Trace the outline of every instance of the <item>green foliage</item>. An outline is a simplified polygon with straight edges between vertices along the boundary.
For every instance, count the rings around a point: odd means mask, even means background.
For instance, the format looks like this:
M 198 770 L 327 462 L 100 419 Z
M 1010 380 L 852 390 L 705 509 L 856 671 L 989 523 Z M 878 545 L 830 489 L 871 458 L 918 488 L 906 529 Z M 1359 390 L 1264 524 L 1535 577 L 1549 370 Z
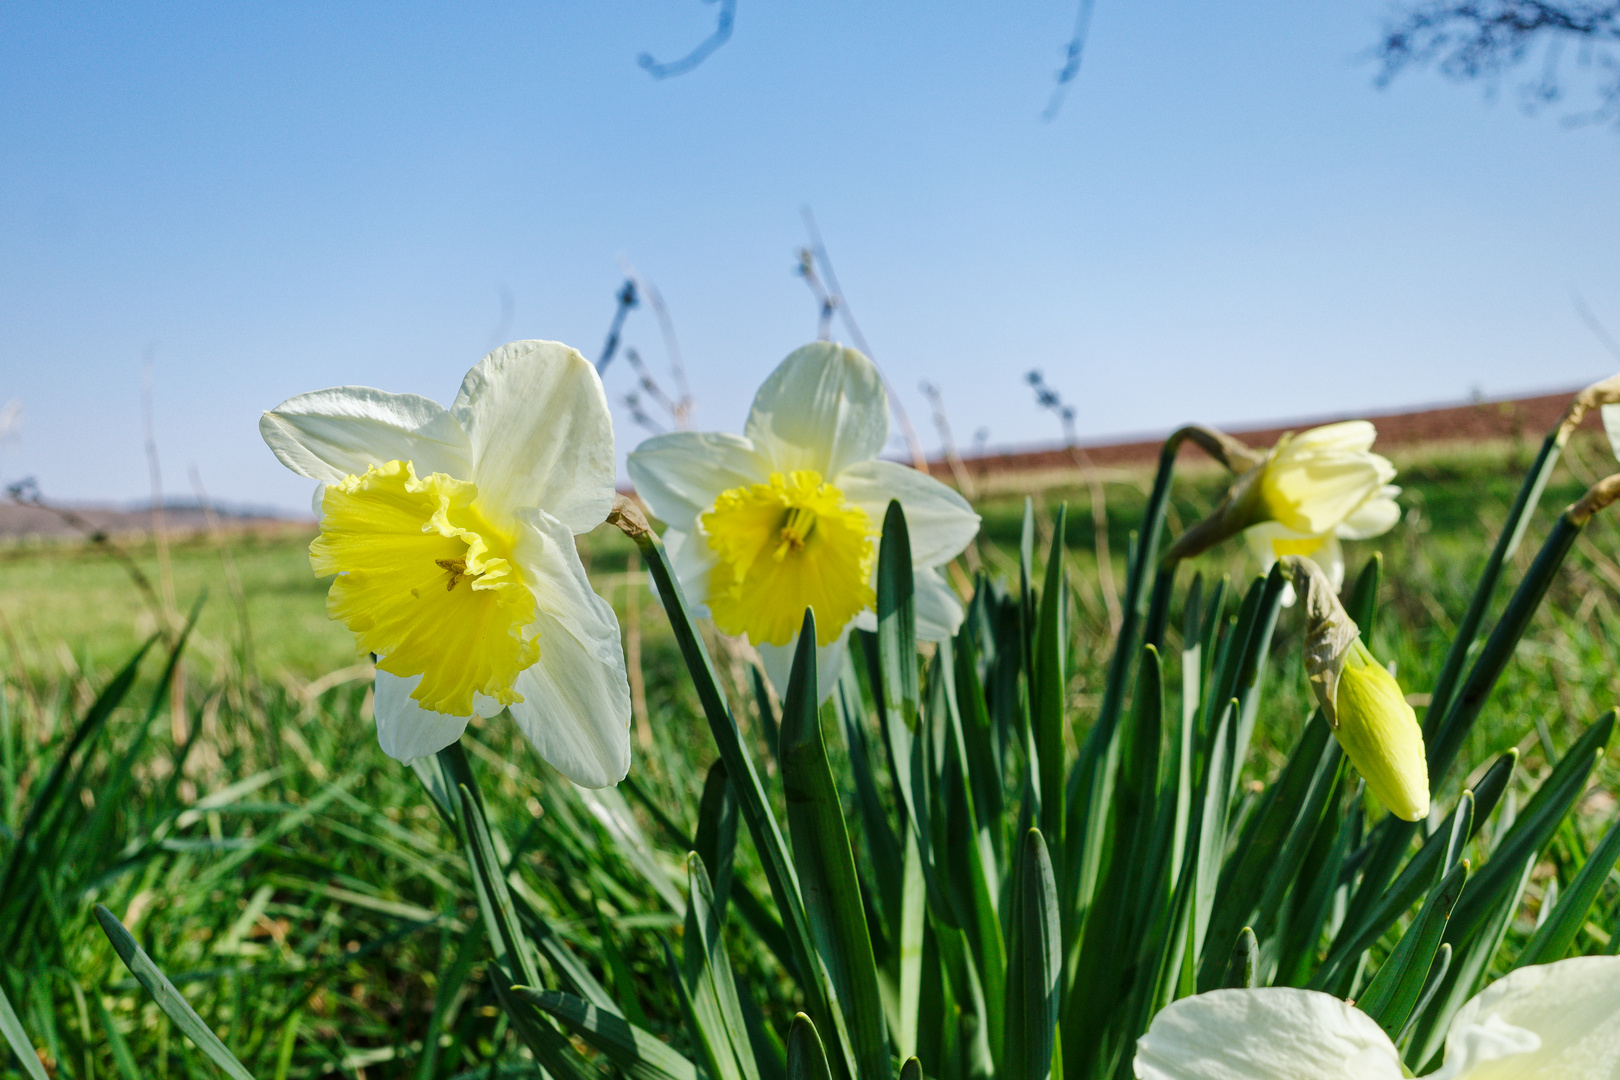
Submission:
M 1410 690 L 1433 686 L 1425 714 L 1437 808 L 1430 823 L 1407 827 L 1368 802 L 1299 676 L 1297 615 L 1283 608 L 1280 574 L 1229 586 L 1212 558 L 1197 573 L 1158 562 L 1162 531 L 1218 496 L 1219 480 L 1175 481 L 1173 445 L 1146 493 L 1110 504 L 1115 550 L 1127 550 L 1117 633 L 1088 570 L 1089 540 L 1060 506 L 986 507 L 986 561 L 958 637 L 917 650 L 905 517 L 891 506 L 879 555 L 876 632 L 858 633 L 830 700 L 821 703 L 809 628 L 781 702 L 692 618 L 656 537 L 640 542 L 669 623 L 645 626 L 651 746 L 620 791 L 580 792 L 540 765 L 502 719 L 474 724 L 457 747 L 403 770 L 376 751 L 363 685 L 342 682 L 311 693 L 219 667 L 226 682 L 184 681 L 184 639 L 145 648 L 107 680 L 95 658 L 53 688 L 36 649 L 15 649 L 0 705 L 0 933 L 12 936 L 0 976 L 0 1028 L 26 1075 L 198 1075 L 516 1075 L 644 1080 L 890 1080 L 1129 1076 L 1133 1042 L 1164 1003 L 1212 985 L 1308 985 L 1353 997 L 1401 1043 L 1415 1072 L 1432 1059 L 1450 1016 L 1481 984 L 1515 966 L 1618 945 L 1620 830 L 1601 753 L 1612 738 L 1614 584 L 1605 584 L 1614 527 L 1538 518 L 1543 495 L 1569 494 L 1546 451 L 1516 491 L 1493 466 L 1461 495 L 1454 461 L 1407 473 L 1414 511 L 1347 592 L 1347 605 Z M 624 566 L 624 542 L 595 536 L 595 570 Z M 231 623 L 203 618 L 196 633 L 226 640 Z M 1501 539 L 1488 557 L 1478 531 L 1482 514 Z

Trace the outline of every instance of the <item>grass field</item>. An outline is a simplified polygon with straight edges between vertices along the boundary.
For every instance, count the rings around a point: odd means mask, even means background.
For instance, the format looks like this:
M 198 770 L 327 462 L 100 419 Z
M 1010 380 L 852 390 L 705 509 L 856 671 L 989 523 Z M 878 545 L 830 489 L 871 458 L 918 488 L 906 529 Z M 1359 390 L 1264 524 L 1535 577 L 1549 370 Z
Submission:
M 155 606 L 118 559 L 86 544 L 0 546 L 0 860 L 9 855 L 75 726 L 134 653 L 207 593 L 175 674 L 166 680 L 162 639 L 146 653 L 93 750 L 73 759 L 82 773 L 72 826 L 57 836 L 33 890 L 26 923 L 0 928 L 0 978 L 53 1076 L 212 1075 L 210 1067 L 134 983 L 89 914 L 93 902 L 116 913 L 256 1076 L 448 1076 L 524 1068 L 507 1049 L 512 1035 L 482 973 L 487 950 L 465 861 L 412 772 L 381 754 L 371 725 L 367 667 L 323 609 L 325 586 L 307 568 L 307 536 L 295 532 L 174 541 L 164 568 L 150 543 L 129 550 L 160 596 Z M 630 785 L 589 795 L 561 780 L 501 718 L 475 724 L 465 740 L 532 904 L 559 934 L 549 964 L 576 956 L 649 1029 L 680 1045 L 680 1018 L 665 981 L 660 940 L 681 936 L 681 862 L 714 748 L 663 615 L 623 536 L 605 526 L 580 541 L 595 582 L 621 615 L 642 695 Z M 1371 638 L 1420 706 L 1535 447 L 1513 446 L 1397 452 L 1406 516 L 1387 536 L 1346 546 L 1351 576 L 1377 551 L 1385 558 L 1381 614 Z M 1620 699 L 1620 520 L 1594 520 L 1563 567 L 1461 756 L 1472 767 L 1516 746 L 1524 763 L 1512 797 L 1520 799 L 1587 725 Z M 1035 492 L 1037 529 L 1049 535 L 1055 504 L 1067 501 L 1074 639 L 1067 695 L 1081 721 L 1095 710 L 1112 639 L 1109 578 L 1120 582 L 1151 474 L 1105 476 L 1109 574 L 1101 574 L 1087 488 Z M 1269 780 L 1312 707 L 1298 659 L 1299 618 L 1282 616 L 1248 780 Z M 1615 820 L 1620 772 L 1606 759 L 1535 882 L 1516 932 L 1528 934 L 1547 886 Z M 1582 434 L 1574 440 L 1506 576 L 1509 587 L 1524 572 L 1555 514 L 1615 465 L 1606 444 Z M 1005 495 L 986 501 L 975 558 L 992 577 L 1016 584 L 1023 499 Z M 761 949 L 739 942 L 734 960 L 759 1004 L 761 1038 L 781 1038 L 795 1006 L 788 983 Z M 1174 489 L 1171 532 L 1207 513 L 1224 487 L 1215 471 L 1195 470 Z M 1197 561 L 1198 572 L 1244 584 L 1254 570 L 1236 541 Z M 716 642 L 740 717 L 755 716 L 741 657 Z M 764 896 L 751 847 L 739 845 L 737 875 Z M 1592 923 L 1580 947 L 1607 950 L 1612 928 Z

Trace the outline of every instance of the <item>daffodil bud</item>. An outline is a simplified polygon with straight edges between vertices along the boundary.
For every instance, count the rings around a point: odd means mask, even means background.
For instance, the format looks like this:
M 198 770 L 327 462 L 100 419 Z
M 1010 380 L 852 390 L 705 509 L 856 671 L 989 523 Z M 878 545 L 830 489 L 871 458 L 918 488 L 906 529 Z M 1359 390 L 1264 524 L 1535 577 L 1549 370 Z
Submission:
M 1430 800 L 1426 756 L 1421 729 L 1394 676 L 1376 660 L 1361 641 L 1358 626 L 1346 615 L 1327 576 L 1310 560 L 1294 556 L 1285 559 L 1306 612 L 1305 667 L 1315 695 L 1340 744 L 1374 796 L 1398 817 L 1410 821 L 1419 821 L 1428 814 Z

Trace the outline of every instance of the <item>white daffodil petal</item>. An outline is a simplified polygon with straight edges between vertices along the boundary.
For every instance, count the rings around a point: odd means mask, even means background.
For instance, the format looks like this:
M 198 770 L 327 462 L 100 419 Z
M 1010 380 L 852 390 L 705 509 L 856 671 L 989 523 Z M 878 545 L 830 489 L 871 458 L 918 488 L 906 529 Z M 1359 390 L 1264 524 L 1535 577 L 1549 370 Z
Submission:
M 1290 988 L 1262 988 L 1249 990 L 1218 990 L 1178 1000 L 1155 1015 L 1148 1032 L 1138 1040 L 1134 1067 L 1137 1080 L 1392 1080 L 1403 1077 L 1399 1054 L 1390 1039 L 1367 1014 L 1327 994 Z
M 853 622 L 831 644 L 817 647 L 818 704 L 829 698 L 837 684 L 847 657 L 847 644 Z M 779 697 L 786 693 L 798 644 L 798 634 L 785 646 L 762 644 L 755 646 L 766 673 Z
M 718 495 L 727 490 L 768 480 L 771 469 L 747 438 L 725 433 L 672 432 L 646 439 L 627 458 L 627 468 L 636 491 L 654 515 L 673 528 L 691 531 L 698 517 L 712 508 Z
M 704 535 L 669 529 L 662 538 L 667 558 L 684 595 L 689 614 L 695 617 L 706 617 L 709 611 L 704 601 L 710 572 L 718 560 Z
M 889 428 L 887 393 L 875 366 L 857 351 L 827 342 L 817 342 L 794 351 L 774 370 L 756 394 L 744 433 L 776 471 L 812 470 L 829 480 L 853 464 L 876 457 L 887 440 Z
M 864 509 L 875 525 L 882 527 L 890 500 L 898 499 L 905 515 L 914 567 L 930 567 L 942 564 L 959 554 L 975 536 L 980 525 L 980 518 L 958 492 L 934 478 L 913 468 L 884 460 L 869 460 L 850 465 L 833 480 L 849 501 Z
M 964 617 L 964 609 L 957 595 L 939 571 L 932 568 L 922 568 L 914 571 L 914 601 L 916 636 L 921 641 L 940 641 L 954 636 Z
M 1444 1065 L 1433 1080 L 1615 1080 L 1620 1076 L 1620 956 L 1587 956 L 1518 969 L 1481 992 L 1459 1010 L 1448 1032 Z
M 1600 411 L 1603 424 L 1613 450 L 1617 457 L 1620 457 L 1620 404 L 1606 404 L 1601 407 Z
M 1260 565 L 1261 573 L 1268 573 L 1279 558 L 1285 555 L 1299 555 L 1315 561 L 1329 577 L 1337 591 L 1342 585 L 1345 571 L 1342 546 L 1334 535 L 1314 535 L 1296 532 L 1276 522 L 1263 522 L 1244 530 L 1244 540 Z M 1291 583 L 1285 583 L 1281 601 L 1283 607 L 1290 607 L 1295 603 L 1296 595 Z
M 378 669 L 375 680 L 373 704 L 379 743 L 384 752 L 394 759 L 404 762 L 433 754 L 455 742 L 467 726 L 470 717 L 451 716 L 423 709 L 410 695 L 424 677 L 419 674 L 406 679 Z
M 1370 450 L 1376 438 L 1376 427 L 1368 420 L 1352 420 L 1325 425 L 1298 433 L 1290 441 L 1296 450 L 1318 451 L 1323 450 L 1343 451 L 1351 453 L 1362 453 Z
M 1267 468 L 1262 477 L 1262 491 L 1274 517 L 1301 531 L 1324 532 L 1334 529 L 1392 479 L 1395 474 L 1394 466 L 1379 455 L 1332 450 L 1306 454 L 1299 451 L 1297 444 L 1291 444 Z
M 611 607 L 593 591 L 580 560 L 568 525 L 539 510 L 524 511 L 515 554 L 535 595 L 539 660 L 518 675 L 513 686 L 524 700 L 510 706 L 510 713 L 541 756 L 577 784 L 598 787 L 615 784 L 626 775 L 630 761 L 630 700 L 625 661 L 616 618 Z
M 1380 490 L 1377 494 L 1352 513 L 1335 529 L 1336 535 L 1344 539 L 1368 539 L 1384 534 L 1400 520 L 1401 509 L 1394 500 L 1400 491 L 1399 487 L 1389 485 Z
M 1342 590 L 1346 574 L 1345 562 L 1341 543 L 1336 536 L 1330 535 L 1325 538 L 1322 546 L 1313 558 L 1328 577 L 1336 593 Z
M 464 480 L 471 476 L 472 451 L 467 436 L 454 417 L 437 402 L 412 394 L 393 394 L 366 387 L 345 386 L 298 395 L 260 416 L 261 435 L 282 464 L 297 474 L 324 482 L 337 482 L 350 475 L 363 475 L 369 467 L 395 460 L 411 461 L 420 477 L 439 471 Z
M 468 372 L 451 411 L 466 431 L 473 450 L 473 479 L 487 513 L 512 515 L 523 508 L 540 506 L 576 533 L 587 531 L 604 521 L 613 503 L 615 472 L 611 421 L 602 385 L 593 366 L 574 349 L 556 342 L 518 341 L 494 350 Z

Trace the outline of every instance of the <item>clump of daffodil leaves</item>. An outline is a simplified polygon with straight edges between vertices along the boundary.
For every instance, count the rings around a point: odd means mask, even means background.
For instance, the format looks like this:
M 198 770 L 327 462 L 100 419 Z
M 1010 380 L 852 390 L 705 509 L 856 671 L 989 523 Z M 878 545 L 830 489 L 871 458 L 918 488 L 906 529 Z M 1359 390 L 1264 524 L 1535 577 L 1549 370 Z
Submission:
M 298 395 L 262 415 L 260 431 L 276 456 L 293 472 L 316 480 L 320 535 L 310 546 L 311 563 L 318 575 L 335 575 L 326 601 L 329 614 L 354 632 L 358 650 L 377 656 L 374 708 L 380 745 L 402 762 L 432 754 L 456 741 L 474 714 L 489 718 L 506 709 L 542 757 L 582 786 L 614 785 L 628 773 L 630 698 L 618 624 L 611 607 L 591 589 L 573 538 L 606 520 L 615 493 L 612 423 L 598 374 L 577 351 L 555 342 L 521 341 L 494 350 L 468 372 L 450 409 L 419 396 L 350 385 Z

